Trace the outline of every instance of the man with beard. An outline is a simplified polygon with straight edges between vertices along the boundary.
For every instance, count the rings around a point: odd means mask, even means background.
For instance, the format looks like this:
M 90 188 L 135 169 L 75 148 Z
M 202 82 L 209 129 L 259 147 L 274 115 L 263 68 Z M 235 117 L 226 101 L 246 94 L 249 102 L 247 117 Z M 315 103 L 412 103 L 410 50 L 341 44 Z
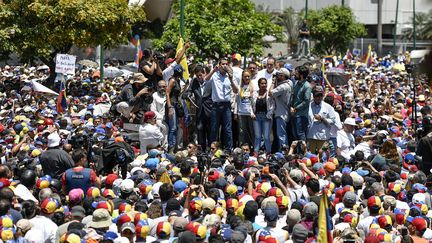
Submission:
M 198 138 L 198 144 L 204 149 L 210 146 L 211 140 L 210 141 L 211 120 L 210 120 L 212 108 L 213 103 L 211 97 L 211 86 L 209 82 L 205 82 L 204 78 L 205 74 L 205 69 L 201 66 L 197 66 L 194 71 L 195 75 L 187 95 L 193 95 L 195 105 L 197 106 L 196 113 L 196 126 Z
M 132 114 L 137 114 L 139 111 L 146 110 L 146 103 L 150 103 L 146 97 L 152 97 L 148 96 L 149 92 L 147 88 L 144 88 L 144 84 L 148 79 L 144 77 L 143 73 L 135 73 L 133 78 L 129 84 L 125 85 L 121 91 L 117 101 L 120 102 L 116 106 L 116 110 L 124 117 L 130 119 Z
M 276 134 L 279 139 L 278 151 L 281 151 L 282 146 L 288 144 L 287 128 L 287 124 L 289 120 L 289 114 L 290 104 L 292 93 L 292 83 L 290 79 L 289 81 L 290 74 L 288 70 L 284 68 L 282 68 L 276 72 L 276 80 L 274 84 L 274 88 L 268 91 L 268 95 L 272 97 L 275 101 L 275 108 L 274 113 L 276 124 Z

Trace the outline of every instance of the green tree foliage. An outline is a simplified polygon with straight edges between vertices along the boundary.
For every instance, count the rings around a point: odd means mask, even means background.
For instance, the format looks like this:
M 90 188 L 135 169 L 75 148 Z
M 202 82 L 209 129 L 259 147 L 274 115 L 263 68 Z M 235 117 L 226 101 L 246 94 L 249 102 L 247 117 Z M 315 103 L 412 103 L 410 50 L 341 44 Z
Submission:
M 302 22 L 302 20 L 303 12 L 298 13 L 291 7 L 285 9 L 284 10 L 281 14 L 276 15 L 273 21 L 277 24 L 284 27 L 284 31 L 286 31 L 288 39 L 288 48 L 291 52 L 295 52 L 294 48 L 297 46 L 298 42 L 299 27 Z
M 427 13 L 419 12 L 415 14 L 416 32 L 416 38 L 419 39 L 432 39 L 432 10 L 431 10 Z M 402 34 L 405 39 L 413 40 L 413 28 L 411 27 L 403 30 Z M 411 17 L 409 22 L 405 25 L 411 25 L 412 27 L 413 18 Z
M 270 21 L 269 14 L 262 13 L 255 11 L 254 4 L 249 0 L 185 0 L 185 27 L 184 38 L 193 44 L 189 52 L 203 56 L 216 54 L 220 56 L 224 55 L 228 53 L 238 52 L 242 54 L 262 54 L 262 49 L 265 44 L 261 38 L 267 35 L 272 35 L 278 38 L 281 37 L 282 28 L 276 25 Z M 175 15 L 165 26 L 164 32 L 162 38 L 154 41 L 155 46 L 160 48 L 167 42 L 176 44 L 180 35 L 180 13 L 179 0 L 173 6 Z
M 101 45 L 106 48 L 114 47 L 122 43 L 126 43 L 132 24 L 145 18 L 144 9 L 136 7 L 128 7 L 127 1 L 123 0 L 4 0 L 0 5 L 0 34 L 3 30 L 7 35 L 0 38 L 1 43 L 0 52 L 6 53 L 15 52 L 20 55 L 23 61 L 28 61 L 37 57 L 51 68 L 55 65 L 54 59 L 57 53 L 68 53 L 73 45 L 84 47 Z
M 308 15 L 309 28 L 311 33 L 311 37 L 316 41 L 313 51 L 319 54 L 331 54 L 335 52 L 344 53 L 351 42 L 357 37 L 366 35 L 366 31 L 364 25 L 356 21 L 355 17 L 350 8 L 335 5 L 316 11 L 310 11 Z

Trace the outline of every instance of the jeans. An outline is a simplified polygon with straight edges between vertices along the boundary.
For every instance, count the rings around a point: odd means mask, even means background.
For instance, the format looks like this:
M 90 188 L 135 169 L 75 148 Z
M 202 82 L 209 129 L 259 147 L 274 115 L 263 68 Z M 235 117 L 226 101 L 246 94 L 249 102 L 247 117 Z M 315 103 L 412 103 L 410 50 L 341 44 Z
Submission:
M 270 132 L 271 130 L 272 120 L 267 118 L 265 113 L 258 113 L 256 114 L 256 118 L 254 121 L 254 132 L 255 136 L 254 151 L 257 152 L 259 151 L 262 139 L 264 140 L 265 150 L 267 153 L 271 152 Z
M 287 122 L 283 119 L 281 117 L 277 117 L 275 118 L 276 124 L 276 134 L 278 138 L 279 143 L 278 146 L 278 151 L 281 151 L 282 146 L 288 144 L 287 127 Z
M 227 102 L 216 102 L 213 104 L 211 120 L 211 142 L 217 141 L 219 129 L 221 125 L 222 127 L 221 131 L 224 135 L 224 142 L 225 148 L 230 150 L 232 147 L 232 120 L 231 105 L 229 101 Z
M 296 140 L 299 140 L 306 141 L 306 135 L 308 127 L 308 118 L 305 116 L 297 116 L 293 118 L 292 126 L 294 136 Z
M 301 39 L 300 40 L 300 45 L 298 49 L 298 53 L 297 53 L 299 57 L 301 57 L 305 55 L 307 58 L 310 54 L 309 49 L 309 39 L 303 38 Z
M 330 157 L 335 157 L 336 155 L 337 142 L 337 138 L 335 137 L 331 137 L 329 141 L 329 145 Z
M 168 133 L 168 146 L 169 148 L 173 148 L 176 146 L 177 134 L 178 126 L 178 122 L 175 110 L 174 108 L 174 113 L 172 117 L 169 117 L 167 114 Z

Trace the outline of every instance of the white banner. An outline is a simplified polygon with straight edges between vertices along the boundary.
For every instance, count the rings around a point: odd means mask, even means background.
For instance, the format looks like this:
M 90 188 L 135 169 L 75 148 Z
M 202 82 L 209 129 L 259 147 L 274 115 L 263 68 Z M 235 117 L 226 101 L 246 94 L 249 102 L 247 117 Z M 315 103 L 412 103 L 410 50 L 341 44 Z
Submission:
M 74 75 L 75 73 L 75 68 L 76 56 L 64 54 L 57 54 L 56 59 L 56 63 L 55 72 L 58 73 L 66 74 L 70 74 Z

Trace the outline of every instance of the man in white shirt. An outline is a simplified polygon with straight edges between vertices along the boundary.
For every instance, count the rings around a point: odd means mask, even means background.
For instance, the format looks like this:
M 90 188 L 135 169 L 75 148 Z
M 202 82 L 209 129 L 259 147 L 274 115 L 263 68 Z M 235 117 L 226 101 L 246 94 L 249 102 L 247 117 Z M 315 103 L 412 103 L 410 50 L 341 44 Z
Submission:
M 231 59 L 232 65 L 233 74 L 234 80 L 235 80 L 237 85 L 240 85 L 240 83 L 242 76 L 243 69 L 241 67 L 240 69 L 241 63 L 241 58 L 242 58 L 240 54 L 237 53 L 232 55 L 232 61 Z
M 156 124 L 160 129 L 162 133 L 164 136 L 164 140 L 163 144 L 166 144 L 167 135 L 168 133 L 167 124 L 164 122 L 165 118 L 165 113 L 166 99 L 165 90 L 167 86 L 164 80 L 159 80 L 157 88 L 157 92 L 154 92 L 152 96 L 153 96 L 153 101 L 150 107 L 150 110 L 155 112 L 156 116 Z
M 310 103 L 308 116 L 309 122 L 309 126 L 307 135 L 307 139 L 309 144 L 309 150 L 313 153 L 318 153 L 324 143 L 330 139 L 330 130 L 331 126 L 335 123 L 336 118 L 334 108 L 330 105 L 324 102 L 323 101 L 324 91 L 322 86 L 317 86 L 312 90 L 313 96 L 313 101 Z
M 144 114 L 144 124 L 140 126 L 139 131 L 140 149 L 140 153 L 143 154 L 147 153 L 147 149 L 150 147 L 156 147 L 160 145 L 164 140 L 164 136 L 156 124 L 156 115 L 153 111 L 149 111 Z
M 342 156 L 348 161 L 350 160 L 350 156 L 355 147 L 355 140 L 353 134 L 354 129 L 356 125 L 355 120 L 354 118 L 346 118 L 344 122 L 343 129 L 344 130 L 339 130 L 337 133 L 337 154 Z
M 252 79 L 253 87 L 254 90 L 259 90 L 258 81 L 260 78 L 264 78 L 267 79 L 267 90 L 270 90 L 270 87 L 273 82 L 272 79 L 276 71 L 275 66 L 275 62 L 276 62 L 275 58 L 271 57 L 269 57 L 267 61 L 266 68 L 267 69 L 260 70 L 257 74 L 256 78 L 254 79 Z

